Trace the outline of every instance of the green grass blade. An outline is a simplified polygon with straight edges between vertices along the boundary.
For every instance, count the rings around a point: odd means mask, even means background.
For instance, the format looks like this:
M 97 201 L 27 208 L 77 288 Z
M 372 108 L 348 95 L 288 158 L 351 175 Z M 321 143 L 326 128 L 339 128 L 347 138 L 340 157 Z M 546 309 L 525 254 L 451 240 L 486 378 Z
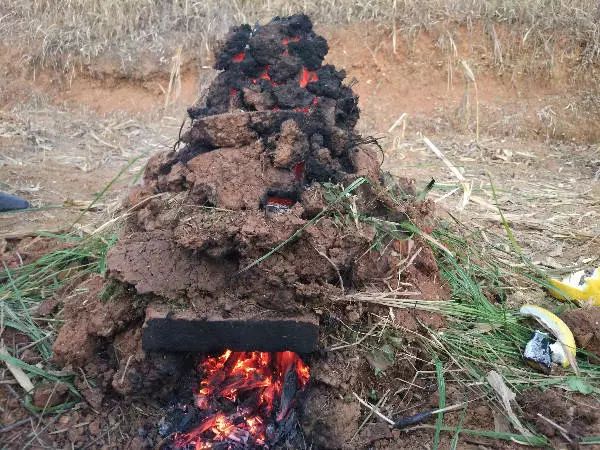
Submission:
M 439 403 L 439 409 L 445 408 L 446 404 L 446 396 L 445 381 L 443 371 L 443 365 L 439 358 L 435 362 L 435 369 L 438 387 Z M 434 450 L 438 449 L 440 441 L 440 435 L 442 428 L 443 424 L 444 412 L 438 412 L 436 420 L 433 447 Z
M 467 408 L 467 404 L 466 403 L 463 409 L 462 409 L 458 424 L 454 433 L 451 443 L 451 450 L 455 450 L 458 448 L 458 444 L 460 435 L 466 415 Z
M 48 380 L 52 381 L 57 382 L 57 381 L 66 382 L 68 377 L 59 377 L 48 372 L 36 366 L 26 363 L 19 359 L 7 354 L 0 353 L 0 360 L 4 361 L 22 369 L 30 374 L 36 375 Z M 75 388 L 69 383 L 67 383 L 71 392 L 79 396 L 79 394 Z
M 539 435 L 527 436 L 515 433 L 480 430 L 462 428 L 460 433 L 493 439 L 508 441 L 512 441 L 528 445 L 541 447 L 545 447 L 549 445 L 548 439 L 544 436 Z M 451 432 L 455 430 L 455 427 L 442 426 L 441 431 Z
M 110 189 L 131 166 L 144 155 L 140 155 L 134 158 L 133 158 L 119 171 L 115 177 L 114 176 L 95 197 L 93 201 L 83 210 L 71 225 L 70 228 L 71 230 L 85 215 Z

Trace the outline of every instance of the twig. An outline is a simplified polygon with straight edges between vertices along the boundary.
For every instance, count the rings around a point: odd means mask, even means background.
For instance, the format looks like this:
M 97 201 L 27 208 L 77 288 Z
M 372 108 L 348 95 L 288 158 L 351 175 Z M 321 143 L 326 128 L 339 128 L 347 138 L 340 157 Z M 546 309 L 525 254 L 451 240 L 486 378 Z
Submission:
M 568 432 L 566 429 L 550 419 L 539 413 L 536 415 L 545 421 L 558 430 L 561 434 L 569 443 L 573 443 L 573 441 L 569 436 Z
M 365 339 L 371 335 L 380 324 L 382 322 L 378 322 L 363 336 L 358 340 L 355 342 L 347 344 L 331 347 L 325 350 L 328 351 L 334 351 L 349 347 L 356 346 L 362 343 Z
M 4 433 L 12 430 L 24 424 L 31 421 L 33 419 L 30 417 L 14 422 L 11 424 L 4 427 L 0 428 L 0 433 Z
M 127 360 L 126 363 L 123 373 L 119 381 L 119 384 L 123 384 L 131 359 L 133 355 L 130 355 Z
M 100 138 L 92 131 L 90 131 L 89 135 L 99 143 L 103 145 L 113 149 L 118 150 L 118 147 Z
M 329 262 L 335 270 L 337 274 L 342 292 L 343 295 L 345 292 L 343 280 L 340 272 L 338 267 L 337 266 L 325 253 L 320 251 L 313 244 L 313 247 L 317 253 Z
M 388 133 L 391 133 L 397 126 L 401 124 L 403 120 L 407 117 L 407 113 L 405 112 L 401 114 L 401 115 L 393 124 L 388 130 Z
M 475 92 L 476 110 L 476 141 L 479 142 L 479 108 L 478 89 L 476 80 L 473 72 L 464 59 L 463 61 L 462 59 L 461 64 L 463 67 L 465 73 L 465 77 L 474 85 Z
M 427 411 L 410 416 L 402 418 L 398 420 L 394 423 L 394 426 L 401 429 L 406 427 L 412 425 L 419 423 L 427 419 L 436 414 L 454 411 L 461 408 L 469 402 L 462 402 L 457 404 L 434 410 Z
M 376 410 L 372 409 L 370 411 L 361 424 L 352 437 L 349 442 L 351 442 L 355 439 L 366 424 L 370 419 Z M 390 392 L 389 388 L 388 391 L 381 397 L 377 403 L 376 402 L 375 408 L 378 409 L 385 403 Z
M 368 408 L 379 417 L 385 421 L 392 426 L 396 423 L 391 419 L 381 413 L 377 408 L 361 398 L 354 391 L 353 393 L 354 397 L 364 406 Z
M 459 181 L 463 189 L 463 199 L 458 208 L 462 209 L 465 207 L 469 201 L 471 195 L 472 187 L 470 183 L 466 179 L 463 175 L 456 167 L 428 138 L 424 136 L 423 140 L 427 147 L 437 156 L 438 156 Z

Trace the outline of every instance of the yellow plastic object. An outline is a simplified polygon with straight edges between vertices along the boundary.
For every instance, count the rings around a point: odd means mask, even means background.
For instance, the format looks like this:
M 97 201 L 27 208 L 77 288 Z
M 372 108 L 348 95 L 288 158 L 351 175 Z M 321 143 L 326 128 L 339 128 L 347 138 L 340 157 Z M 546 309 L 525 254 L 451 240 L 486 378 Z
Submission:
M 557 343 L 551 345 L 552 356 L 554 361 L 561 364 L 565 368 L 571 365 L 576 372 L 578 371 L 575 358 L 576 352 L 576 345 L 574 335 L 566 324 L 556 315 L 544 308 L 534 305 L 526 304 L 521 307 L 520 314 L 534 318 L 545 328 L 552 333 L 557 340 Z
M 584 270 L 576 272 L 561 280 L 555 279 L 550 279 L 549 282 L 554 287 L 549 290 L 551 295 L 560 300 L 565 300 L 570 299 L 575 301 L 581 305 L 587 303 L 596 306 L 600 306 L 600 268 L 596 268 L 593 272 Z

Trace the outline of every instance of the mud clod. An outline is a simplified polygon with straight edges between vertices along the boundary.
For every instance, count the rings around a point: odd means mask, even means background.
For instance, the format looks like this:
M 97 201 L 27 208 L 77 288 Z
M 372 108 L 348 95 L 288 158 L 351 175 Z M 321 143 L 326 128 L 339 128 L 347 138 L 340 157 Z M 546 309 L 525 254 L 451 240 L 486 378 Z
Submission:
M 578 347 L 585 349 L 593 354 L 594 363 L 600 362 L 600 307 L 590 307 L 588 308 L 574 309 L 566 312 L 561 315 L 561 319 L 567 324 L 573 333 Z

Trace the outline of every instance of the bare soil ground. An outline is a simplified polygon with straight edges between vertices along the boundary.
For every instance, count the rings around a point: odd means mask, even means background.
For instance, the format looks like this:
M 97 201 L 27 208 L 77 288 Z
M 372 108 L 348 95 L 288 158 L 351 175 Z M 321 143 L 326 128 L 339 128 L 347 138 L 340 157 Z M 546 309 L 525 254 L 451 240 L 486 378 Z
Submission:
M 394 54 L 390 40 L 370 24 L 319 31 L 330 41 L 328 60 L 359 81 L 354 90 L 360 95 L 361 131 L 381 139 L 384 168 L 397 176 L 414 178 L 419 191 L 433 178 L 437 181 L 432 193 L 442 217 L 456 216 L 467 228 L 478 228 L 493 233 L 503 233 L 498 207 L 502 210 L 524 252 L 542 267 L 560 272 L 597 265 L 600 253 L 600 138 L 598 85 L 584 76 L 575 76 L 558 62 L 550 79 L 515 69 L 501 70 L 483 46 L 481 29 L 464 30 L 452 56 L 440 50 L 440 43 L 424 32 L 411 45 L 401 42 Z M 5 48 L 0 54 L 6 81 L 0 89 L 0 190 L 21 195 L 34 203 L 35 211 L 0 214 L 0 254 L 31 242 L 21 240 L 42 230 L 64 232 L 86 210 L 84 224 L 112 214 L 124 192 L 153 152 L 173 145 L 185 115 L 185 108 L 195 102 L 212 74 L 209 63 L 184 54 L 179 77 L 170 84 L 170 74 L 146 70 L 136 79 L 122 75 L 117 60 L 104 59 L 89 74 L 72 77 L 49 71 L 34 74 L 20 64 L 18 53 Z M 160 412 L 134 405 L 125 412 L 118 403 L 106 406 L 102 418 L 89 411 L 77 411 L 50 419 L 32 418 L 19 405 L 18 387 L 8 379 L 0 397 L 2 424 L 21 423 L 26 445 L 43 448 L 63 446 L 106 445 L 109 449 L 129 441 L 132 425 L 160 416 Z M 492 430 L 495 416 L 482 405 L 470 409 L 464 426 Z M 400 435 L 388 436 L 388 443 L 379 439 L 385 431 L 369 425 L 361 434 L 361 442 L 378 442 L 377 448 L 393 448 Z M 431 430 L 419 430 L 401 437 L 407 449 L 431 445 Z M 460 180 L 430 149 L 422 137 L 430 139 L 465 178 Z M 437 403 L 428 390 L 412 392 L 423 407 L 435 407 Z M 513 302 L 535 301 L 540 292 L 516 291 Z M 524 403 L 530 415 L 539 407 L 539 399 L 528 397 Z M 96 195 L 118 176 L 106 195 L 88 210 Z M 8 449 L 20 447 L 19 434 L 9 433 Z M 475 448 L 488 442 L 476 439 L 466 440 L 461 448 Z M 463 59 L 473 68 L 475 82 L 466 80 Z M 130 448 L 137 448 L 144 444 L 144 430 L 139 431 Z M 95 405 L 94 390 L 82 388 L 90 405 Z M 465 205 L 461 205 L 465 183 L 472 188 Z M 358 412 L 350 409 L 343 414 L 356 420 Z M 89 434 L 96 436 L 97 442 L 84 441 Z

